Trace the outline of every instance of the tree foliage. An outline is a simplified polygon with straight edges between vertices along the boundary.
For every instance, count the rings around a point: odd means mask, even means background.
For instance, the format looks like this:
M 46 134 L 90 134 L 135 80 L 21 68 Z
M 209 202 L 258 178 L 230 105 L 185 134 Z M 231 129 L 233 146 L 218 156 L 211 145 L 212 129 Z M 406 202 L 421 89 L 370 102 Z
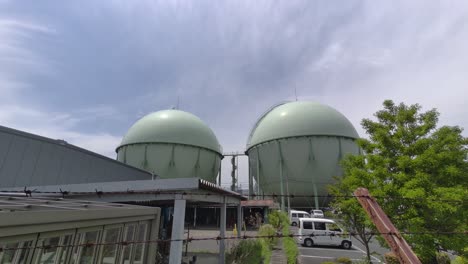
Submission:
M 437 249 L 449 249 L 466 256 L 467 252 L 463 249 L 466 245 L 466 234 L 441 235 L 436 233 L 449 232 L 463 232 L 467 231 L 468 161 L 468 139 L 462 135 L 462 128 L 455 126 L 437 127 L 439 113 L 434 109 L 421 113 L 421 105 L 407 105 L 401 103 L 397 106 L 391 99 L 383 102 L 383 109 L 375 113 L 376 121 L 364 118 L 361 123 L 369 138 L 356 141 L 363 154 L 354 156 L 347 156 L 342 163 L 344 175 L 331 189 L 332 194 L 344 194 L 348 195 L 358 187 L 366 187 L 372 195 L 378 198 L 379 203 L 397 228 L 404 232 L 421 234 L 405 235 L 407 240 L 424 263 L 431 263 L 435 258 Z M 356 200 L 348 198 L 337 198 L 333 204 L 342 210 L 345 220 L 356 219 L 354 225 L 358 227 L 372 228 Z

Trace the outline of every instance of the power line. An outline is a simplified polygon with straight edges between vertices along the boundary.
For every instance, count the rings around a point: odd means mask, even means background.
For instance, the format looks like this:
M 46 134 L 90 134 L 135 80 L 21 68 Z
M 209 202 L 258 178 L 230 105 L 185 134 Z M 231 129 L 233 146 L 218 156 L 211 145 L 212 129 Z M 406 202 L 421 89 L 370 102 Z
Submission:
M 219 236 L 215 237 L 188 238 L 176 239 L 160 239 L 136 241 L 105 242 L 98 243 L 90 242 L 77 244 L 57 245 L 42 245 L 19 247 L 0 247 L 0 252 L 11 250 L 45 249 L 75 247 L 91 247 L 95 246 L 118 245 L 127 246 L 133 244 L 167 243 L 174 242 L 187 242 L 215 240 L 217 241 L 224 240 L 235 240 L 258 239 L 270 239 L 292 237 L 290 238 L 299 237 L 327 237 L 332 235 L 328 234 L 314 234 L 306 235 L 290 234 L 288 235 L 278 234 L 276 235 L 268 235 L 264 236 L 256 235 L 250 236 L 246 235 L 242 236 L 233 236 L 223 237 Z M 459 232 L 400 232 L 400 234 L 407 235 L 427 235 L 427 234 L 439 236 L 464 235 L 468 235 L 468 231 L 463 231 Z M 398 234 L 390 232 L 389 233 L 371 232 L 366 232 L 366 235 L 387 235 L 398 236 Z M 349 236 L 356 236 L 357 234 L 353 232 L 349 232 Z
M 157 190 L 137 191 L 132 190 L 122 191 L 107 191 L 96 190 L 93 192 L 76 192 L 59 190 L 61 191 L 46 191 L 30 190 L 25 187 L 24 190 L 0 190 L 0 193 L 11 194 L 23 194 L 27 197 L 32 197 L 33 194 L 59 194 L 64 198 L 69 195 L 97 195 L 99 198 L 105 195 L 126 194 L 153 194 L 155 195 L 162 194 L 200 196 L 210 196 L 215 194 L 209 192 L 203 193 L 205 192 L 192 193 L 184 191 L 161 191 Z M 293 199 L 296 198 L 353 198 L 360 197 L 369 198 L 369 196 L 343 195 L 315 195 L 293 194 L 250 194 L 249 196 L 253 198 L 274 198 L 288 197 Z M 435 197 L 415 198 L 396 196 L 372 196 L 377 199 L 392 199 L 424 202 L 425 201 L 432 201 L 463 204 L 468 202 L 468 199 L 442 199 Z M 242 195 L 238 193 L 226 193 L 224 194 L 217 194 L 221 196 L 232 197 L 238 197 Z

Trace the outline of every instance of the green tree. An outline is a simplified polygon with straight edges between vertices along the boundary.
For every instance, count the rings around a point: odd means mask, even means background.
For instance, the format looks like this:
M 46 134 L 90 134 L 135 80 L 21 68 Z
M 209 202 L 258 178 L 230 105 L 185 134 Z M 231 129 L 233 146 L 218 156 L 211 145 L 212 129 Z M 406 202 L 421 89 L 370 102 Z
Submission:
M 343 194 L 348 195 L 358 187 L 365 187 L 374 196 L 397 228 L 402 232 L 411 233 L 404 236 L 424 263 L 436 263 L 436 251 L 442 249 L 452 250 L 466 257 L 466 235 L 468 214 L 466 197 L 468 196 L 468 139 L 462 135 L 462 129 L 456 126 L 452 127 L 447 126 L 437 127 L 439 113 L 434 109 L 421 113 L 421 106 L 417 104 L 408 106 L 402 103 L 396 105 L 391 99 L 383 102 L 384 109 L 375 113 L 376 121 L 364 118 L 361 123 L 369 139 L 359 139 L 357 143 L 364 154 L 355 156 L 347 156 L 342 164 L 344 175 L 331 190 L 334 195 Z M 355 213 L 364 214 L 353 207 L 356 203 L 345 197 L 337 198 L 333 203 L 349 218 Z M 366 220 L 358 219 L 357 223 L 372 228 Z M 458 232 L 459 234 L 442 234 L 448 232 Z
M 371 253 L 369 245 L 372 238 L 373 238 L 376 231 L 375 227 L 367 216 L 356 198 L 352 197 L 351 195 L 355 188 L 352 182 L 347 181 L 342 181 L 338 184 L 330 187 L 330 191 L 335 197 L 331 205 L 331 206 L 337 210 L 338 216 L 341 220 L 342 225 L 344 225 L 345 229 L 352 234 L 352 236 L 362 243 L 365 247 L 367 260 L 370 264 L 371 258 Z M 345 171 L 345 175 L 351 175 L 349 173 Z

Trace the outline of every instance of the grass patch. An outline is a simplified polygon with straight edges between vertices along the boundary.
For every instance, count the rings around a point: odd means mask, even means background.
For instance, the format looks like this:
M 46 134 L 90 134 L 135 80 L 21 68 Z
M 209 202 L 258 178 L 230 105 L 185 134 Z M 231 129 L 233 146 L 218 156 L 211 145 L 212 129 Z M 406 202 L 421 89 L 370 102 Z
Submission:
M 262 251 L 263 251 L 262 247 L 262 242 L 259 240 L 241 240 L 238 244 L 233 247 L 226 255 L 226 263 L 233 264 L 256 264 L 263 263 Z
M 295 239 L 291 237 L 283 237 L 283 247 L 286 254 L 288 264 L 296 264 L 297 262 L 297 258 L 299 254 L 299 251 Z M 287 236 L 288 234 L 289 236 L 289 225 L 283 227 L 283 235 Z

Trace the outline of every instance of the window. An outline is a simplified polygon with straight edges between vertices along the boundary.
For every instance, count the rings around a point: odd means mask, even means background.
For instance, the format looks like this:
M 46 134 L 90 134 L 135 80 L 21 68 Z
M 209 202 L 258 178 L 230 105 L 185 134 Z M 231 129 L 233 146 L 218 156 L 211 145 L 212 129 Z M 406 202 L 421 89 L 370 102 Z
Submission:
M 312 222 L 305 222 L 307 221 L 303 222 L 303 229 L 313 229 L 312 224 Z
M 57 258 L 57 253 L 59 249 L 58 246 L 60 241 L 60 237 L 51 237 L 49 238 L 45 238 L 40 240 L 39 244 L 42 248 L 39 259 L 38 263 L 41 264 L 54 264 Z
M 81 233 L 78 233 L 76 236 L 73 249 L 72 253 L 71 264 L 77 263 L 78 261 L 79 254 L 80 248 L 78 245 L 82 243 L 81 241 L 82 235 Z
M 0 244 L 0 248 L 11 248 L 10 250 L 6 250 L 0 251 L 0 263 L 3 264 L 11 264 L 13 263 L 18 264 L 22 264 L 26 263 L 27 258 L 30 251 L 30 249 L 29 249 L 32 245 L 33 241 L 19 241 L 21 242 L 1 243 Z
M 97 246 L 93 245 L 89 246 L 81 246 L 81 252 L 80 256 L 79 261 L 80 264 L 84 264 L 93 263 L 93 257 L 95 253 Z M 82 243 L 86 244 L 87 243 L 96 243 L 98 238 L 99 231 L 89 231 L 91 232 L 87 232 L 84 234 Z
M 112 264 L 116 262 L 117 252 L 117 244 L 106 244 L 108 245 L 103 245 L 102 248 L 101 258 L 99 262 L 100 263 L 108 264 Z M 104 243 L 114 243 L 118 241 L 119 241 L 120 234 L 121 228 L 116 228 L 108 229 L 104 231 L 104 237 L 103 239 Z
M 326 225 L 328 230 L 333 231 L 342 231 L 339 226 L 333 223 L 327 223 Z
M 60 251 L 59 260 L 60 258 L 59 264 L 65 264 L 67 263 L 67 259 L 69 254 L 72 250 L 73 235 L 70 234 L 63 237 L 61 243 L 59 243 L 65 247 L 61 247 Z
M 314 222 L 314 226 L 315 230 L 326 230 L 326 226 L 324 222 Z
M 298 215 L 299 218 L 303 218 L 304 216 L 304 214 L 300 213 Z
M 23 248 L 19 254 L 19 258 L 17 262 L 18 264 L 22 264 L 26 263 L 27 258 L 30 251 L 30 249 L 28 248 L 32 247 L 33 241 L 26 241 L 20 243 L 20 247 Z M 18 255 L 18 252 L 17 253 Z
M 0 252 L 0 263 L 3 264 L 12 264 L 14 259 L 16 250 L 14 249 L 13 248 L 17 248 L 19 244 L 20 243 L 10 243 L 6 244 L 0 244 L 0 246 L 8 248 L 12 248 L 11 250 L 4 250 Z
M 130 244 L 123 247 L 122 261 L 119 263 L 129 264 L 131 259 L 132 244 Z M 125 227 L 125 233 L 123 241 L 133 241 L 135 232 L 135 227 L 137 226 L 133 224 Z
M 294 213 L 293 212 L 292 217 L 297 217 L 297 215 L 298 214 Z
M 144 252 L 145 247 L 146 249 L 146 244 L 144 243 L 138 243 L 134 246 L 136 247 L 135 252 L 134 262 L 132 263 L 138 264 L 142 264 L 144 261 L 143 262 Z M 147 224 L 140 224 L 138 230 L 138 235 L 136 241 L 143 241 L 147 240 Z

